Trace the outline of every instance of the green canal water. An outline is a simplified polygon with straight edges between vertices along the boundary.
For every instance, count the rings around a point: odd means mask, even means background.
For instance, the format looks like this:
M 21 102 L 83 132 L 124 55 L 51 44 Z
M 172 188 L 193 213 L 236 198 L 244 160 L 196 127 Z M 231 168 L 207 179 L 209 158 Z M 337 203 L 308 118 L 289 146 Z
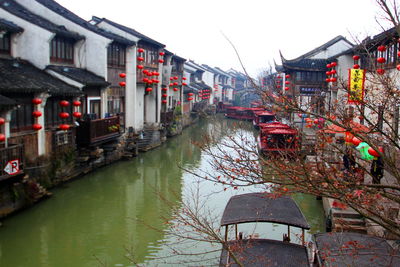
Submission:
M 250 123 L 238 130 L 232 126 L 236 122 L 218 117 L 218 119 L 203 121 L 186 129 L 182 135 L 170 139 L 159 148 L 140 155 L 132 160 L 120 162 L 107 166 L 54 190 L 54 196 L 33 207 L 4 220 L 0 232 L 0 267 L 50 267 L 133 266 L 132 257 L 139 265 L 152 266 L 185 266 L 191 264 L 183 262 L 199 259 L 182 255 L 175 258 L 160 259 L 173 254 L 176 238 L 168 233 L 170 225 L 165 223 L 166 219 L 171 220 L 172 209 L 180 209 L 183 200 L 187 203 L 193 201 L 193 191 L 204 203 L 205 207 L 217 216 L 218 223 L 227 202 L 232 195 L 248 192 L 256 192 L 262 190 L 256 187 L 239 190 L 224 190 L 222 186 L 196 178 L 192 173 L 183 170 L 211 170 L 209 156 L 202 153 L 192 142 L 200 140 L 203 134 L 218 134 L 221 143 L 227 133 L 231 136 L 240 132 L 250 136 L 254 134 Z M 311 233 L 323 231 L 324 221 L 321 203 L 311 196 L 297 195 L 295 199 L 307 218 L 311 226 Z M 219 250 L 206 243 L 191 245 L 181 243 L 176 246 L 184 247 L 188 254 L 206 250 Z M 282 226 L 272 225 L 264 229 L 267 236 L 280 239 Z M 207 255 L 208 261 L 191 263 L 194 267 L 204 263 L 216 264 L 219 252 Z M 251 232 L 251 224 L 247 230 Z

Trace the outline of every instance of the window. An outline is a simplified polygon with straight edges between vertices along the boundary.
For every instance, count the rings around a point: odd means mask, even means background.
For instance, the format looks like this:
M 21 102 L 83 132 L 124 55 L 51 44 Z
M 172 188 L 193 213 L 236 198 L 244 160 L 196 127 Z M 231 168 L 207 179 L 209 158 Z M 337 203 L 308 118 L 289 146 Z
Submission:
M 21 98 L 19 99 L 14 99 L 20 103 L 20 104 L 18 108 L 13 110 L 11 116 L 10 126 L 12 132 L 15 132 L 27 130 L 31 130 L 31 126 L 33 125 L 33 118 L 32 114 L 33 110 L 33 106 L 31 102 L 31 98 L 27 99 L 28 98 Z
M 126 63 L 126 50 L 125 46 L 121 45 L 118 44 L 113 42 L 113 43 L 109 45 L 107 52 L 107 58 L 108 66 L 111 67 L 125 67 Z
M 4 35 L 0 34 L 0 54 L 10 54 L 11 49 L 10 48 L 10 33 L 5 33 Z
M 55 36 L 51 42 L 50 51 L 50 60 L 51 62 L 72 63 L 74 62 L 73 57 L 74 59 L 74 41 L 73 39 L 65 38 L 59 36 Z
M 60 100 L 65 100 L 69 101 L 71 99 L 64 99 L 56 97 L 52 97 L 48 99 L 47 98 L 45 109 L 45 125 L 46 127 L 57 126 L 60 124 L 65 123 L 72 123 L 72 104 L 65 108 L 62 108 L 59 104 Z M 60 118 L 59 115 L 60 112 L 67 112 L 71 115 L 70 116 L 69 118 L 65 119 Z

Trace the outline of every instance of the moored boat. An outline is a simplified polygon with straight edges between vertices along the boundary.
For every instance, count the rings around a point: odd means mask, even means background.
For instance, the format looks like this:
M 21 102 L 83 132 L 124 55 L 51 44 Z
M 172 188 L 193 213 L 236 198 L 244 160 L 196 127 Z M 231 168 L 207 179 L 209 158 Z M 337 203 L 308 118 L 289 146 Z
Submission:
M 221 226 L 225 226 L 225 244 L 222 250 L 220 258 L 220 266 L 239 266 L 238 260 L 242 266 L 282 266 L 293 267 L 310 266 L 308 254 L 304 239 L 305 229 L 310 229 L 309 225 L 301 211 L 292 198 L 286 196 L 270 198 L 266 193 L 251 193 L 234 196 L 232 197 L 225 208 L 221 221 Z M 277 240 L 262 238 L 253 238 L 253 235 L 247 237 L 238 231 L 238 225 L 246 223 L 270 223 L 287 225 L 287 233 L 283 234 L 282 240 Z M 297 244 L 291 241 L 291 227 L 296 227 L 302 229 L 301 244 Z M 229 226 L 234 226 L 235 240 L 228 240 Z
M 262 154 L 269 156 L 273 155 L 274 156 L 278 155 L 292 157 L 297 153 L 299 145 L 298 131 L 290 126 L 283 123 L 277 122 L 265 124 L 260 124 L 260 130 L 259 134 L 257 138 L 257 143 L 259 151 Z

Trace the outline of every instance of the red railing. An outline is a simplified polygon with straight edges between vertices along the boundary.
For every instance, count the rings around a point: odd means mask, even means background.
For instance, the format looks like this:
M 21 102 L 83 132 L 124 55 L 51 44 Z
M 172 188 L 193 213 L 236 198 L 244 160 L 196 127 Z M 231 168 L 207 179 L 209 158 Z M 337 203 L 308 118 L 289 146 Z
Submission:
M 117 116 L 108 118 L 92 120 L 79 121 L 79 127 L 77 127 L 77 134 L 76 138 L 78 146 L 85 146 L 97 144 L 112 140 L 120 136 L 120 120 L 119 116 Z
M 10 145 L 9 147 L 0 149 L 0 169 L 1 167 L 0 181 L 7 179 L 14 176 L 18 174 L 22 174 L 23 173 L 24 161 L 24 146 L 21 144 L 17 145 Z

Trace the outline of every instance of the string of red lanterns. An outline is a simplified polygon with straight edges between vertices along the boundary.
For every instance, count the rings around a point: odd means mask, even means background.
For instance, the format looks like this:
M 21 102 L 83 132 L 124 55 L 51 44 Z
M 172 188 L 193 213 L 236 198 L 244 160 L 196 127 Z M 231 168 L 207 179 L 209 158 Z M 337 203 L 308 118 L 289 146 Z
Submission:
M 67 107 L 71 104 L 66 100 L 61 100 L 59 103 L 59 104 L 62 108 L 62 109 Z M 61 111 L 59 114 L 59 117 L 64 120 L 68 118 L 70 113 Z M 65 123 L 62 123 L 59 127 L 60 129 L 65 131 L 69 129 L 70 127 L 70 125 Z
M 379 66 L 376 70 L 376 71 L 379 75 L 383 75 L 385 72 L 385 68 L 384 70 L 383 65 L 386 61 L 387 60 L 383 57 L 384 53 L 386 50 L 387 49 L 386 46 L 382 45 L 381 45 L 377 48 L 379 56 L 377 59 L 377 64 L 378 62 Z
M 36 109 L 39 107 L 36 107 L 42 103 L 42 99 L 38 98 L 34 98 L 33 100 L 32 98 L 32 103 L 35 107 L 34 108 L 34 112 L 33 110 L 32 114 L 35 119 L 34 124 L 32 126 L 33 130 L 37 131 L 42 129 L 42 125 L 38 123 L 38 118 L 43 115 L 42 114 L 41 112 Z
M 337 82 L 337 72 L 335 68 L 337 67 L 337 62 L 332 62 L 328 64 L 325 66 L 329 69 L 326 72 L 327 77 L 325 81 L 328 83 L 332 82 L 333 83 Z

